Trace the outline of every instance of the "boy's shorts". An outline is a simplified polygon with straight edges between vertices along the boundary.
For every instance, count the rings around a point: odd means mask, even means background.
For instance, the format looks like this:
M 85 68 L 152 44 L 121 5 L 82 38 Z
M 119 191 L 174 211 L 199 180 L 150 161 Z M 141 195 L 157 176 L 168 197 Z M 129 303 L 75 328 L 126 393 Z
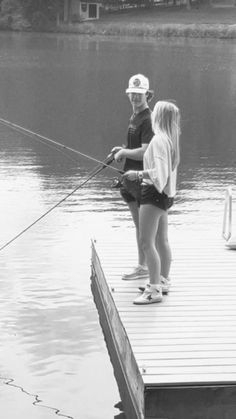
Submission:
M 141 185 L 139 181 L 131 181 L 127 179 L 124 178 L 122 181 L 122 185 L 120 188 L 120 192 L 122 197 L 126 203 L 133 202 L 137 201 L 136 202 L 140 205 L 141 193 Z

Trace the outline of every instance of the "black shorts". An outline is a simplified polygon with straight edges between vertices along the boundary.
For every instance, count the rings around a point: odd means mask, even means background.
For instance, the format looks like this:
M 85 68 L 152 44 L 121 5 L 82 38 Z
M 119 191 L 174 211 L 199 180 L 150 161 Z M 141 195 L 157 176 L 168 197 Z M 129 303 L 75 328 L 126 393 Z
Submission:
M 141 185 L 139 181 L 131 181 L 127 179 L 124 178 L 122 181 L 122 185 L 120 188 L 120 192 L 122 197 L 126 203 L 133 202 L 137 202 L 139 206 L 140 205 L 141 195 Z
M 163 192 L 164 193 L 159 193 L 155 187 L 154 185 L 142 185 L 141 192 L 141 197 L 140 204 L 143 205 L 147 204 L 151 204 L 161 209 L 166 211 L 167 210 L 173 205 L 174 199 L 175 198 L 170 198 Z

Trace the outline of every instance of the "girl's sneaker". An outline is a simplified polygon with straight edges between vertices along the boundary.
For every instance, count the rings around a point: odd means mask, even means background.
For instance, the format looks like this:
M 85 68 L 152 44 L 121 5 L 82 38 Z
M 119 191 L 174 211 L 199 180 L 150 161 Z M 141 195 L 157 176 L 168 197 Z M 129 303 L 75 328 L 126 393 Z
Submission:
M 161 282 L 162 292 L 163 294 L 167 294 L 169 293 L 170 285 L 171 287 L 171 282 L 170 278 L 164 278 L 162 275 L 161 277 Z M 141 286 L 137 288 L 142 292 L 144 292 L 145 288 L 145 286 Z
M 158 285 L 154 286 L 150 284 L 147 284 L 145 289 L 144 292 L 133 301 L 134 304 L 141 305 L 156 303 L 161 302 L 162 300 L 162 289 L 161 285 Z
M 145 279 L 149 277 L 149 275 L 148 268 L 145 266 L 139 265 L 129 274 L 125 274 L 122 276 L 122 280 L 132 280 Z

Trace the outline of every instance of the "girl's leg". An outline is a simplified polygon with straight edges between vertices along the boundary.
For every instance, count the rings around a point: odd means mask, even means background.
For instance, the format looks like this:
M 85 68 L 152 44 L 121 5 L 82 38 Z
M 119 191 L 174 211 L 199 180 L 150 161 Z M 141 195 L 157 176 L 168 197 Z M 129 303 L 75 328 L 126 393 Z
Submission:
M 142 248 L 140 244 L 139 235 L 139 207 L 136 201 L 131 201 L 133 202 L 129 202 L 128 204 L 136 230 L 136 238 L 138 253 L 138 263 L 141 265 L 145 265 L 145 256 Z
M 146 260 L 147 265 L 149 270 L 150 282 L 152 284 L 159 284 L 161 281 L 161 261 L 155 244 L 155 240 L 158 229 L 159 221 L 164 211 L 152 205 L 141 205 L 139 215 L 139 223 L 140 243 L 144 252 Z
M 168 278 L 169 276 L 170 269 L 172 257 L 171 250 L 168 239 L 168 213 L 164 211 L 160 218 L 156 237 L 156 247 L 160 257 L 161 263 L 161 274 L 164 278 Z

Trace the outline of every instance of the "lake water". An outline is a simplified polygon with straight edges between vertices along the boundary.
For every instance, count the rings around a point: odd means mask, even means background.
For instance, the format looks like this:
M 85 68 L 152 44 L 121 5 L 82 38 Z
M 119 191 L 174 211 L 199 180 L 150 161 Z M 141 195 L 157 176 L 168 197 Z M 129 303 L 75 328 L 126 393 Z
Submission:
M 236 146 L 236 44 L 230 41 L 182 40 L 155 40 L 104 38 L 68 35 L 24 34 L 0 33 L 0 117 L 60 142 L 102 161 L 113 146 L 125 143 L 130 106 L 124 92 L 130 75 L 140 72 L 147 75 L 155 92 L 155 99 L 175 99 L 182 112 L 181 162 L 176 203 L 169 217 L 172 234 L 184 234 L 185 229 L 221 231 L 225 187 L 235 184 Z M 77 419 L 110 419 L 123 416 L 114 406 L 120 399 L 90 289 L 90 239 L 96 237 L 109 241 L 109 234 L 129 240 L 134 232 L 130 216 L 117 191 L 111 188 L 112 179 L 117 176 L 116 170 L 106 169 L 2 251 L 0 255 L 1 286 L 0 301 L 0 384 L 1 415 L 6 419 L 51 419 L 58 409 L 61 416 Z M 92 161 L 68 151 L 48 146 L 39 141 L 0 124 L 0 188 L 1 192 L 0 215 L 0 248 L 83 182 L 96 164 Z

